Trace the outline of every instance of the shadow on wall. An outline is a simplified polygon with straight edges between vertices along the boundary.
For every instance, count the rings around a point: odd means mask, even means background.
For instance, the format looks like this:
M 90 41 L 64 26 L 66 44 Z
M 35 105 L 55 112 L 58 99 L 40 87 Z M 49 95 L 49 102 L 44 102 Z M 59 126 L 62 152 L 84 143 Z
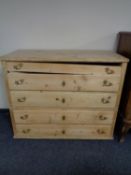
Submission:
M 37 42 L 33 43 L 33 46 L 30 42 L 25 45 L 24 46 L 21 42 L 21 45 L 17 45 L 17 47 L 8 49 L 7 50 L 5 49 L 0 51 L 0 55 L 8 54 L 8 53 L 18 49 L 79 49 L 84 50 L 82 49 L 93 50 L 111 50 L 116 51 L 116 46 L 117 40 L 116 40 L 118 32 L 103 36 L 102 34 L 98 36 L 98 32 L 97 34 L 91 33 L 86 34 L 88 35 L 81 36 L 77 36 L 77 38 L 73 37 L 71 37 L 64 39 L 64 38 L 60 40 L 58 39 L 54 42 L 51 41 L 53 40 L 48 40 L 46 44 L 45 41 L 39 42 L 41 43 Z M 94 37 L 90 38 L 91 34 Z M 108 47 L 110 49 L 107 49 L 107 45 Z
M 2 66 L 0 62 L 0 108 L 8 108 L 8 104 L 7 100 L 6 89 L 4 80 L 4 76 L 2 72 Z
M 95 49 L 98 50 L 107 50 L 106 47 L 106 45 L 109 45 L 112 51 L 116 52 L 117 44 L 118 40 L 117 35 L 117 33 L 112 33 L 114 34 L 107 35 L 103 37 L 103 36 L 99 38 L 97 36 L 97 39 L 89 41 L 87 37 L 87 43 L 81 44 L 80 44 L 78 48 L 81 49 L 88 49 L 92 50 L 92 48 L 98 48 L 99 45 L 99 49 Z M 94 36 L 93 38 L 95 38 Z

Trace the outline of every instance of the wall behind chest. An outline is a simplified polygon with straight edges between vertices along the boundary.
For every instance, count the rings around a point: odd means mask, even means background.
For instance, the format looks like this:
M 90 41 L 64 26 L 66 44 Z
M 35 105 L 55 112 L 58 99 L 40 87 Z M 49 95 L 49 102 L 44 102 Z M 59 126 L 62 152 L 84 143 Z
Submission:
M 0 56 L 14 50 L 19 49 L 25 48 L 27 49 L 31 48 L 46 49 L 102 49 L 111 50 L 115 49 L 116 38 L 116 34 L 120 31 L 125 30 L 131 30 L 131 19 L 130 21 L 131 11 L 130 9 L 131 5 L 131 0 L 24 0 L 20 1 L 16 0 L 1 0 L 0 3 Z M 0 71 L 0 107 L 4 108 L 8 106 L 5 97 L 4 87 L 2 78 L 1 69 Z

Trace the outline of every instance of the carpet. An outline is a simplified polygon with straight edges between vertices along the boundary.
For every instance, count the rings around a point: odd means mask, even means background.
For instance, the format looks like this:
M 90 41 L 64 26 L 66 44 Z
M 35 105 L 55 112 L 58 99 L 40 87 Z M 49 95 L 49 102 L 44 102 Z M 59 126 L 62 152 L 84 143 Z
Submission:
M 131 133 L 129 132 L 124 143 L 119 143 L 117 139 L 111 140 L 102 141 L 94 140 L 82 140 L 84 141 L 78 140 L 48 140 L 40 139 L 42 140 L 24 139 L 13 139 L 13 137 L 9 113 L 1 113 L 0 116 L 0 175 L 131 175 Z

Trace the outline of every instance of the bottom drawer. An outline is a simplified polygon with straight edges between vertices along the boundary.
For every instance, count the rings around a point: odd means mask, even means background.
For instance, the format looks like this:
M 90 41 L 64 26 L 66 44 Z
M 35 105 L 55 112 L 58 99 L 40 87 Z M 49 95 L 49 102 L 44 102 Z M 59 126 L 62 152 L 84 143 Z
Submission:
M 16 132 L 14 137 L 17 138 L 49 138 L 70 139 L 70 138 L 73 139 L 110 139 L 112 138 L 111 131 L 112 127 L 109 125 L 100 126 L 99 124 L 98 126 L 92 125 L 63 125 L 45 124 L 38 125 L 34 124 L 26 125 L 19 124 L 17 125 L 16 126 Z

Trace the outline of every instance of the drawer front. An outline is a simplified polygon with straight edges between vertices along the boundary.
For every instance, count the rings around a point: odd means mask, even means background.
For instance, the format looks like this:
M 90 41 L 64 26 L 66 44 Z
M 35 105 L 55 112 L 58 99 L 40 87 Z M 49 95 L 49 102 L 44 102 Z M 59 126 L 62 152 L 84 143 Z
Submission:
M 49 125 L 51 124 L 39 125 L 22 125 L 18 124 L 20 125 L 16 125 L 16 132 L 15 137 L 32 138 L 30 137 L 37 138 L 66 138 L 89 139 L 87 138 L 96 139 L 105 138 L 105 139 L 113 137 L 111 135 L 111 126 L 105 125 L 107 126 L 89 125 Z
M 106 93 L 88 92 L 57 92 L 33 91 L 11 91 L 11 98 L 13 107 L 48 107 L 74 108 L 86 108 L 91 107 L 100 108 L 114 108 L 116 103 L 117 94 L 113 93 Z
M 15 121 L 18 124 L 43 124 L 41 123 L 50 124 L 112 124 L 114 113 L 113 111 L 95 110 L 97 111 L 89 110 L 75 110 L 49 109 L 35 109 L 30 110 L 13 110 Z
M 120 66 L 98 65 L 87 65 L 69 64 L 65 64 L 47 63 L 28 63 L 12 62 L 8 62 L 6 66 L 6 68 L 8 71 L 23 72 L 33 72 L 50 73 L 56 73 L 73 74 L 81 74 L 94 75 L 99 76 L 97 75 L 119 76 L 120 76 L 121 72 L 121 68 Z
M 118 76 L 111 77 L 105 76 L 100 76 L 80 75 L 74 75 L 54 74 L 37 74 L 19 73 L 8 73 L 9 88 L 12 90 L 33 90 L 58 91 L 117 91 L 119 87 L 120 77 Z

